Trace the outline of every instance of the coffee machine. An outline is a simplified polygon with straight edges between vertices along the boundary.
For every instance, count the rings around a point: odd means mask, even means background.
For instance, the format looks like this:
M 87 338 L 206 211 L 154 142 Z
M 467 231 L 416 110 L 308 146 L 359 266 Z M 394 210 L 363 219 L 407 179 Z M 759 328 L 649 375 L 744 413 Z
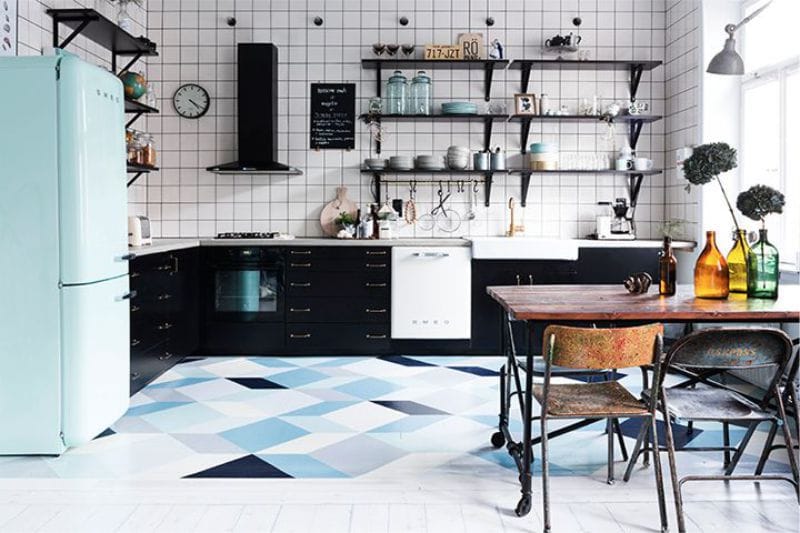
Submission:
M 613 216 L 611 223 L 611 238 L 619 240 L 635 240 L 635 230 L 633 222 L 632 211 L 625 198 L 617 198 L 612 206 Z

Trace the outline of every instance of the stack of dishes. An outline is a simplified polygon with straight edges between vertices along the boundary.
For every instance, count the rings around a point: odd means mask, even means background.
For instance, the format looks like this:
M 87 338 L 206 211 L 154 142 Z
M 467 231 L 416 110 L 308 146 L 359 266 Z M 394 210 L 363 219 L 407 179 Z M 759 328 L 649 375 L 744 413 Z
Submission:
M 412 170 L 414 167 L 414 163 L 412 157 L 404 155 L 402 156 L 391 156 L 389 159 L 389 168 L 396 170 Z
M 450 169 L 459 170 L 463 170 L 467 168 L 469 164 L 470 151 L 468 147 L 450 146 L 447 153 L 447 165 Z
M 368 158 L 364 160 L 364 162 L 366 167 L 372 170 L 381 170 L 386 168 L 387 164 L 387 160 L 380 158 Z
M 444 170 L 443 158 L 441 156 L 425 155 L 417 155 L 415 162 L 416 169 L 420 170 L 435 171 Z
M 442 114 L 448 115 L 473 114 L 478 114 L 478 107 L 476 104 L 468 102 L 447 102 L 442 104 L 441 103 Z
M 547 143 L 534 143 L 530 145 L 530 168 L 536 171 L 557 170 L 559 157 L 558 148 L 555 144 Z

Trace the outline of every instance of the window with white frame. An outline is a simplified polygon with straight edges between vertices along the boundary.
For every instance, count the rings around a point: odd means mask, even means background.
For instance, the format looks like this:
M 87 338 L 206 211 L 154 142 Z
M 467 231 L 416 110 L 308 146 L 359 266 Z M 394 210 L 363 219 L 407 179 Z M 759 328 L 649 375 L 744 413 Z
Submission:
M 770 6 L 743 28 L 740 49 L 745 65 L 745 75 L 742 79 L 742 104 L 740 156 L 740 183 L 742 191 L 756 184 L 765 184 L 782 192 L 786 198 L 784 214 L 768 216 L 767 223 L 770 241 L 779 249 L 782 266 L 794 270 L 800 269 L 800 179 L 800 38 L 795 34 L 797 22 L 800 18 L 800 0 L 773 0 Z M 764 4 L 765 0 L 750 0 L 743 3 L 743 18 Z

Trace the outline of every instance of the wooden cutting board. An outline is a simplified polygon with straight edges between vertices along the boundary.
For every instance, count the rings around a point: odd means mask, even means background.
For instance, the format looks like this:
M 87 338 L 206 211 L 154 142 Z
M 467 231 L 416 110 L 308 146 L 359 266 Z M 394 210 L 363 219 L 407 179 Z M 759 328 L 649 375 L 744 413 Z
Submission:
M 358 209 L 356 204 L 347 197 L 347 187 L 339 187 L 337 190 L 337 197 L 333 200 L 326 204 L 322 210 L 320 217 L 320 222 L 324 235 L 333 237 L 338 233 L 339 229 L 335 221 L 340 215 L 342 211 L 346 212 L 355 217 Z

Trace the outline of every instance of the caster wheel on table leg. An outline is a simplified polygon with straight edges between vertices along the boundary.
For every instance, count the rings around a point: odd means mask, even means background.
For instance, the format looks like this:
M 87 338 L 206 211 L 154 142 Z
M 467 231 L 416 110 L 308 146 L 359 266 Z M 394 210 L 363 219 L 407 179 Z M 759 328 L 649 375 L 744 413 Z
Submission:
M 523 496 L 518 503 L 514 513 L 519 517 L 527 516 L 531 510 L 531 500 L 530 496 Z
M 498 431 L 491 435 L 491 442 L 492 446 L 496 448 L 500 448 L 504 445 L 506 441 L 503 433 Z

